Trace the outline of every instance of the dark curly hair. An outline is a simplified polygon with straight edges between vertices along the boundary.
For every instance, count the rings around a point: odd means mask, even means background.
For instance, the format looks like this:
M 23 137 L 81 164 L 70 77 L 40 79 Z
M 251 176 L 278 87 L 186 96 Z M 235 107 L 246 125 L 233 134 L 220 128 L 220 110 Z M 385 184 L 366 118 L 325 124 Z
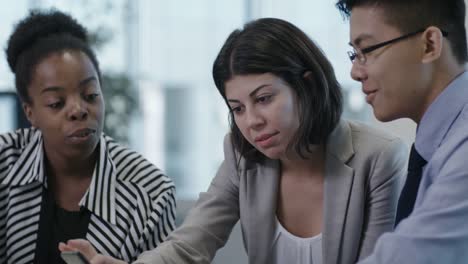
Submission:
M 325 144 L 329 135 L 339 122 L 342 112 L 342 97 L 341 88 L 336 78 L 331 64 L 317 45 L 302 31 L 291 23 L 280 19 L 270 18 L 264 18 L 247 23 L 243 29 L 233 31 L 227 39 L 216 58 L 213 67 L 213 75 L 214 81 L 219 91 L 228 104 L 225 93 L 225 83 L 237 75 L 271 73 L 281 78 L 290 85 L 298 99 L 299 127 L 293 139 L 288 147 L 294 149 L 302 158 L 310 151 L 309 146 L 315 144 Z M 234 120 L 233 115 L 231 111 L 230 116 L 233 144 L 243 157 L 252 160 L 260 160 L 265 157 L 251 145 L 242 135 Z
M 432 26 L 436 26 L 448 33 L 447 39 L 448 39 L 453 53 L 459 63 L 463 64 L 468 61 L 468 56 L 467 41 L 465 25 L 465 15 L 466 9 L 464 0 L 365 0 L 338 0 L 336 6 L 345 17 L 350 17 L 353 8 L 371 6 L 380 8 L 384 10 L 385 22 L 397 28 L 403 33 L 407 33 Z
M 87 30 L 73 18 L 69 15 L 56 10 L 52 10 L 44 11 L 36 10 L 30 12 L 28 16 L 19 22 L 15 27 L 12 34 L 9 39 L 6 50 L 7 61 L 11 70 L 15 75 L 16 90 L 21 100 L 26 103 L 32 103 L 28 90 L 34 69 L 41 60 L 52 53 L 67 50 L 77 50 L 86 54 L 93 64 L 98 74 L 99 80 L 101 83 L 101 75 L 97 59 L 88 42 Z

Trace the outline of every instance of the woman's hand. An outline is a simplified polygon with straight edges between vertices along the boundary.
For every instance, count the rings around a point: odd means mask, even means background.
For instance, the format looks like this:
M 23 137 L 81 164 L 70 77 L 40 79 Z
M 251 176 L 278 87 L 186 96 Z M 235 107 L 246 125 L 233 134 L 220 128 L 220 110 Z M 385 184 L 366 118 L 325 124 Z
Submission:
M 107 256 L 102 255 L 98 254 L 92 245 L 87 240 L 81 239 L 74 240 L 70 240 L 66 243 L 59 243 L 59 249 L 61 252 L 68 251 L 78 251 L 86 257 L 91 264 L 127 264 L 126 262 Z

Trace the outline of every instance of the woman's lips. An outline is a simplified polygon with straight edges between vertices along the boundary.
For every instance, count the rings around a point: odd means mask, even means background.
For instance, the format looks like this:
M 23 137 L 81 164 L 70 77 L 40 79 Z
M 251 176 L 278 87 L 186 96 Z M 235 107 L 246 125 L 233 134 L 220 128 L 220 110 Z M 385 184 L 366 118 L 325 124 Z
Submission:
M 276 133 L 268 134 L 264 134 L 260 136 L 255 139 L 256 144 L 261 147 L 264 148 L 271 146 L 274 140 L 274 138 L 278 133 L 277 131 Z
M 94 135 L 96 131 L 92 129 L 86 128 L 84 129 L 80 129 L 76 130 L 71 134 L 67 137 L 70 142 L 74 144 L 80 144 L 88 142 Z

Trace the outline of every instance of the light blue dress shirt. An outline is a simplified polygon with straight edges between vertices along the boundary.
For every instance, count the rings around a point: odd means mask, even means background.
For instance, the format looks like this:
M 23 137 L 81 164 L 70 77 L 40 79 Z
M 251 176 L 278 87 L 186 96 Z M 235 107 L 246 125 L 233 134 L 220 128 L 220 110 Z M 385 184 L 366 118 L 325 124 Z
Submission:
M 383 264 L 397 263 L 402 264 L 452 264 L 468 264 L 468 72 L 464 72 L 451 82 L 447 88 L 438 96 L 425 113 L 417 129 L 415 147 L 421 155 L 428 163 L 423 169 L 423 173 L 414 209 L 411 215 L 400 223 L 394 232 L 384 234 L 378 241 L 372 255 L 365 259 L 359 264 L 368 264 L 372 263 Z

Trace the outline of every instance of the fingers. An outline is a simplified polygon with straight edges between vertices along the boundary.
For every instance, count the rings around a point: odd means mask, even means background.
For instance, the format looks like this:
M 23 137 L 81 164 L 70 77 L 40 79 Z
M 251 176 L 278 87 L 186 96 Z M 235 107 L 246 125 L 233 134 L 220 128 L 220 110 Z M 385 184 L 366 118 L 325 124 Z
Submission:
M 59 245 L 59 249 L 61 252 L 66 251 L 75 251 L 77 250 L 73 248 L 62 242 L 60 242 Z
M 91 244 L 91 243 L 86 240 L 82 239 L 73 239 L 75 240 L 70 240 L 66 243 L 68 244 L 60 243 L 59 246 L 59 250 L 64 251 L 78 251 L 82 253 L 88 260 L 92 260 L 97 254 L 96 250 L 94 248 Z
M 113 258 L 109 256 L 99 255 L 91 244 L 91 243 L 86 240 L 82 239 L 73 239 L 75 240 L 70 240 L 66 243 L 59 243 L 59 251 L 78 251 L 82 253 L 88 260 L 92 264 L 127 264 L 126 262 Z

